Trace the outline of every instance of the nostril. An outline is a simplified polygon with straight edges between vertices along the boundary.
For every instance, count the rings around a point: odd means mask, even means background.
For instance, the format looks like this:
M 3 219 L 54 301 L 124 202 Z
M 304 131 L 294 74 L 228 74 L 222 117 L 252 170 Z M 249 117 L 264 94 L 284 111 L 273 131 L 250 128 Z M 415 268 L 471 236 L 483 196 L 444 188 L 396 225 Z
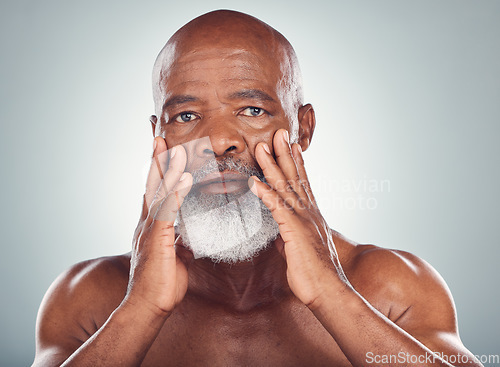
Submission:
M 203 150 L 203 154 L 206 155 L 210 155 L 214 154 L 214 155 L 218 156 L 218 153 L 212 149 L 206 148 Z M 224 151 L 221 155 L 226 154 L 234 150 L 237 150 L 237 147 L 233 145 L 234 146 L 231 146 L 225 150 Z

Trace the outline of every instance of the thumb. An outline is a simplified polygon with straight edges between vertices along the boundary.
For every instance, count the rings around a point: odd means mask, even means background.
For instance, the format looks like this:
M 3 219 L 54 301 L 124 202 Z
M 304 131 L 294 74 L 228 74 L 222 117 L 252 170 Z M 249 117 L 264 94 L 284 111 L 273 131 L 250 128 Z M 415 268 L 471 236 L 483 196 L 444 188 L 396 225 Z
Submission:
M 174 246 L 175 246 L 176 254 L 181 261 L 183 262 L 187 269 L 188 269 L 194 259 L 194 255 L 191 250 L 190 250 L 184 245 L 180 236 L 179 234 L 176 239 Z
M 278 251 L 283 257 L 286 260 L 285 244 L 280 234 L 277 239 L 275 241 L 275 246 Z

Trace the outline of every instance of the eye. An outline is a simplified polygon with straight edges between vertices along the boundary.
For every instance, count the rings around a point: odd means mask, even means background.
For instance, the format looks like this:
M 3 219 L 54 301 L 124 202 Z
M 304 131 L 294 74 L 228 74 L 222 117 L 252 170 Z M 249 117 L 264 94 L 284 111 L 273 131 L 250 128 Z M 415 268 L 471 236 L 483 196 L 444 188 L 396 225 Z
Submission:
M 263 115 L 265 111 L 264 109 L 256 107 L 247 107 L 242 111 L 242 115 L 252 117 L 258 117 Z
M 176 122 L 178 122 L 182 123 L 189 122 L 195 119 L 196 117 L 193 113 L 189 112 L 182 112 L 184 113 L 180 113 L 175 119 Z

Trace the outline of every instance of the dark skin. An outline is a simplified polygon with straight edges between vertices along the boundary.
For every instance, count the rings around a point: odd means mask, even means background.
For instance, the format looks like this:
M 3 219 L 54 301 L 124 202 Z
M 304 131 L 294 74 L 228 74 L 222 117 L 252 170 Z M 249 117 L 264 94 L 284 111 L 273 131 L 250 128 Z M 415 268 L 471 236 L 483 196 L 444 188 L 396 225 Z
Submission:
M 175 158 L 170 154 L 169 169 L 162 176 L 153 169 L 148 179 L 148 187 L 166 186 L 165 196 L 145 196 L 143 211 L 135 236 L 133 252 L 125 255 L 88 261 L 75 266 L 57 280 L 49 290 L 40 310 L 37 327 L 37 351 L 34 366 L 134 366 L 248 365 L 257 366 L 367 366 L 366 355 L 396 355 L 402 351 L 415 357 L 433 352 L 466 356 L 459 365 L 481 366 L 459 340 L 454 305 L 445 283 L 429 265 L 411 254 L 352 242 L 328 227 L 317 207 L 307 179 L 302 153 L 308 148 L 315 128 L 314 111 L 310 105 L 297 106 L 295 111 L 299 125 L 297 143 L 290 144 L 286 135 L 292 128 L 278 85 L 283 76 L 283 65 L 287 46 L 276 34 L 251 18 L 224 12 L 218 12 L 198 20 L 197 28 L 187 27 L 173 37 L 174 48 L 164 82 L 167 103 L 158 117 L 152 116 L 153 130 L 163 135 L 155 138 L 154 156 L 158 160 L 166 150 L 175 147 Z M 208 259 L 194 259 L 172 227 L 176 211 L 193 184 L 191 173 L 210 155 L 219 158 L 231 155 L 262 169 L 268 184 L 249 177 L 249 186 L 271 211 L 280 228 L 280 237 L 251 261 L 230 265 L 223 263 L 215 264 Z M 449 366 L 443 359 L 438 358 L 418 365 Z M 210 143 L 185 144 L 208 135 Z M 165 215 L 160 218 L 152 209 L 159 202 Z

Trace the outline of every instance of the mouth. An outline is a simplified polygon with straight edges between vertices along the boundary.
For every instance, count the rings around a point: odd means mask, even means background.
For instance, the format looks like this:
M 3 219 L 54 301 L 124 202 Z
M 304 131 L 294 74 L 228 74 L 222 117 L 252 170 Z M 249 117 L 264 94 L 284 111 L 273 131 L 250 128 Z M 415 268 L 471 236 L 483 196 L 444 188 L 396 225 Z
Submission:
M 222 172 L 216 172 L 206 175 L 196 186 L 196 188 L 199 192 L 209 194 L 235 194 L 244 192 L 249 190 L 248 183 L 248 176 L 232 171 L 224 171 Z

